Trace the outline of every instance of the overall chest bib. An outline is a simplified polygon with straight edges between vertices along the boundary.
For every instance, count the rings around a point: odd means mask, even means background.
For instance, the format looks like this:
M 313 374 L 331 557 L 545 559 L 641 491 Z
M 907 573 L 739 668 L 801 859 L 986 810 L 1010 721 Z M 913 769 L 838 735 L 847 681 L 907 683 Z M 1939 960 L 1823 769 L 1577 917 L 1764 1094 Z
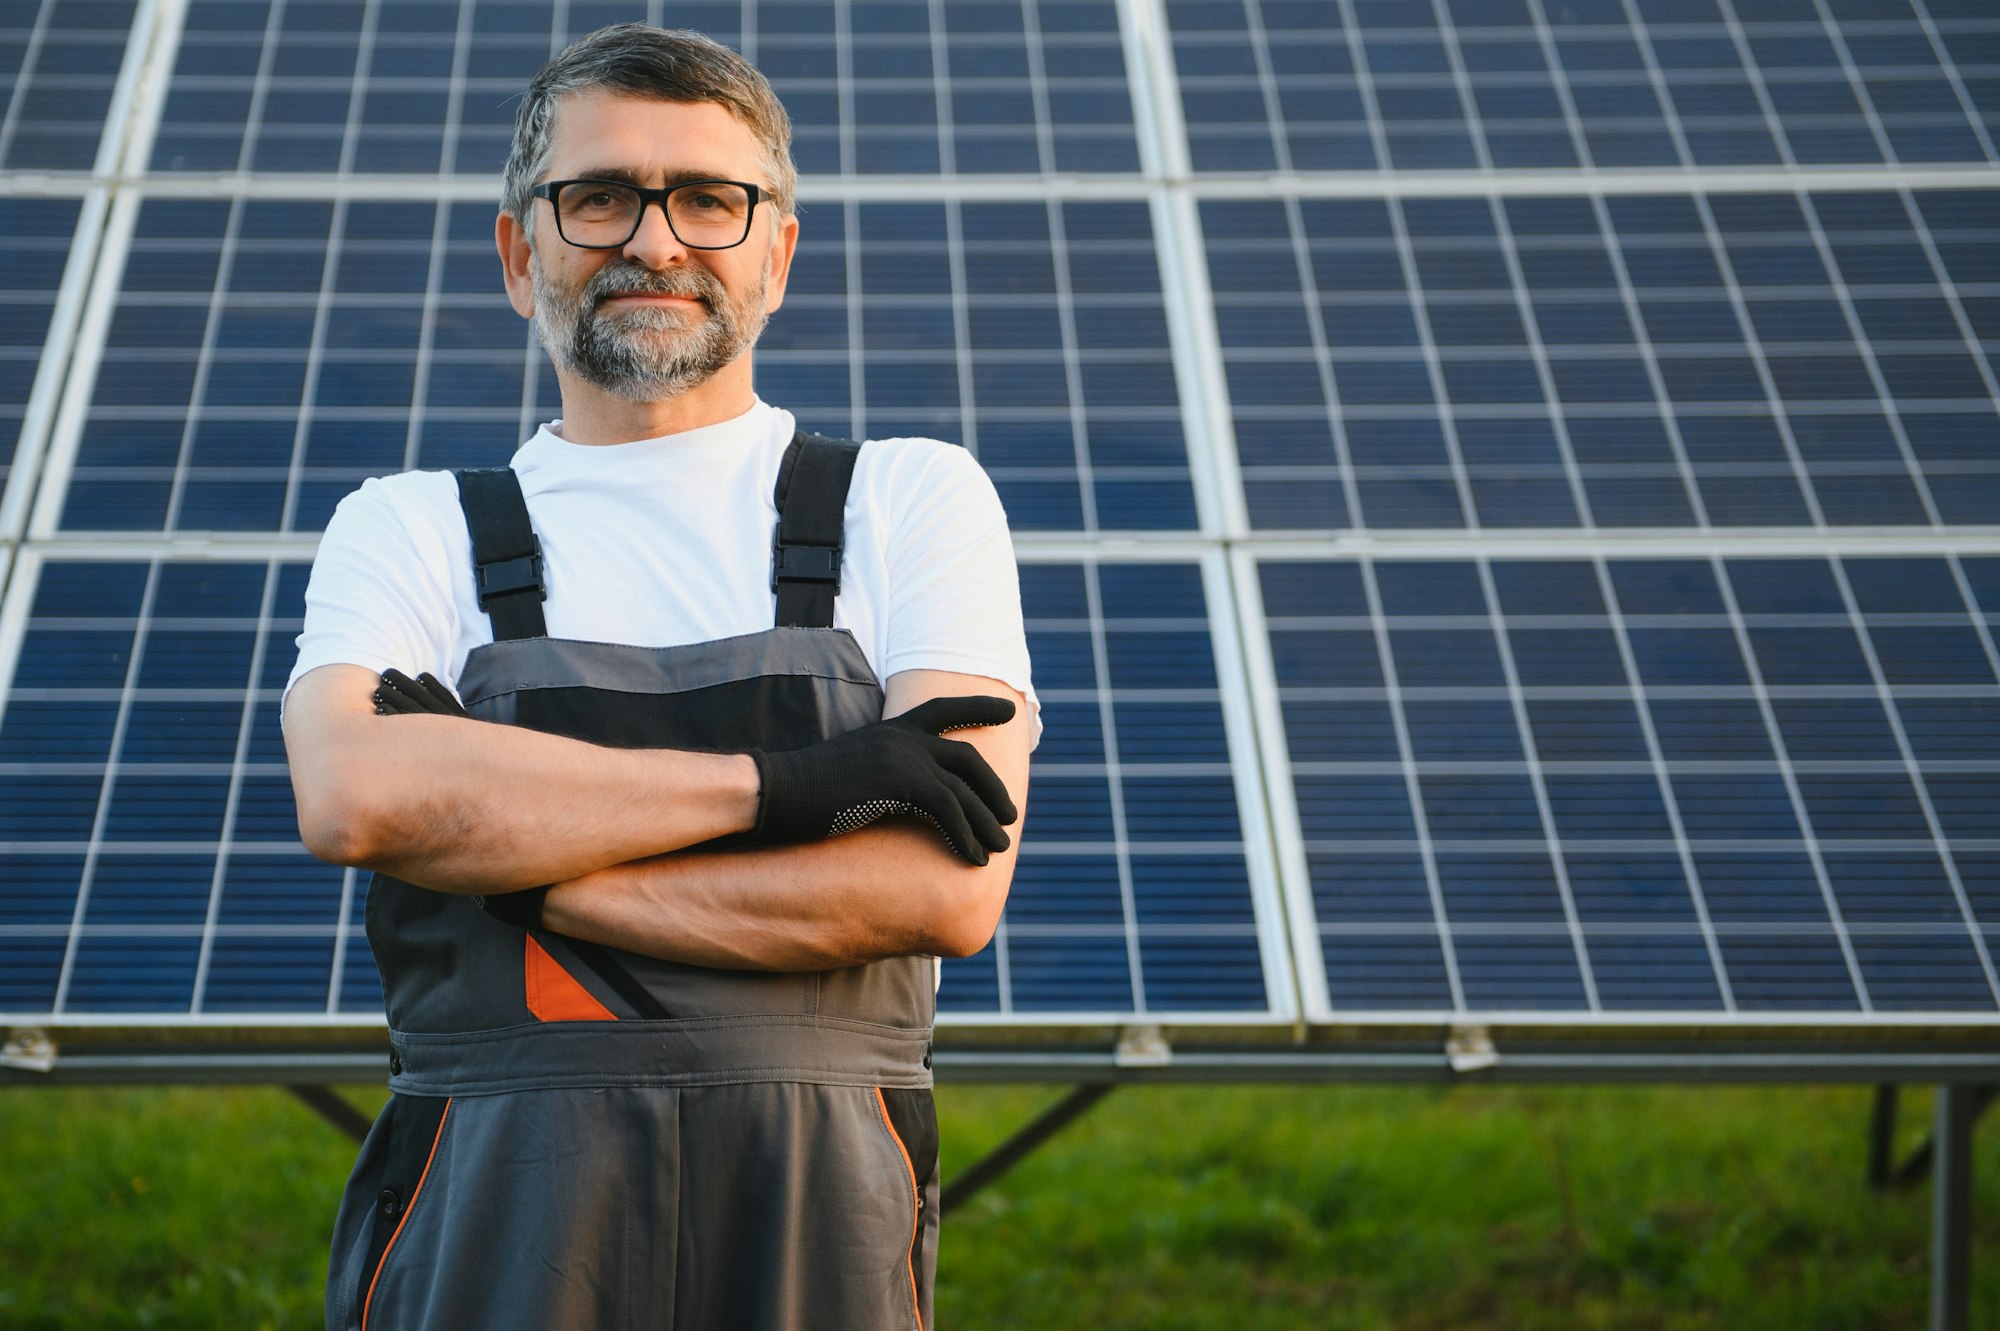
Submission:
M 335 1229 L 328 1327 L 866 1327 L 927 1325 L 935 1216 L 936 1128 L 928 1090 L 935 973 L 930 958 L 900 957 L 815 975 L 721 970 L 670 962 L 502 921 L 469 895 L 435 892 L 377 874 L 367 896 L 367 932 L 382 977 L 392 1048 L 391 1101 L 365 1143 Z M 546 637 L 541 553 L 512 470 L 459 473 L 481 593 L 496 640 L 471 651 L 459 683 L 471 716 L 611 747 L 743 751 L 799 748 L 881 719 L 882 688 L 853 635 L 833 626 L 846 491 L 859 447 L 800 434 L 780 467 L 773 552 L 774 627 L 743 636 L 661 649 Z

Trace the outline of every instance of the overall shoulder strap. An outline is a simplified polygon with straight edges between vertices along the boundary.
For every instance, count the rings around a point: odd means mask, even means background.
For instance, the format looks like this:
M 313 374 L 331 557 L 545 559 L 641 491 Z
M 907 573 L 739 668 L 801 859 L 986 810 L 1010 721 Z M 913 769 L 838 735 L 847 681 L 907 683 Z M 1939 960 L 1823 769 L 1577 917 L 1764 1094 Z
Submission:
M 459 497 L 471 536 L 479 602 L 491 620 L 496 641 L 547 636 L 543 604 L 546 599 L 541 548 L 531 524 L 518 477 L 510 468 L 457 470 Z
M 773 543 L 772 586 L 776 596 L 776 624 L 780 627 L 831 627 L 840 581 L 845 501 L 861 444 L 798 432 L 790 445 L 781 464 L 775 495 L 779 518 Z

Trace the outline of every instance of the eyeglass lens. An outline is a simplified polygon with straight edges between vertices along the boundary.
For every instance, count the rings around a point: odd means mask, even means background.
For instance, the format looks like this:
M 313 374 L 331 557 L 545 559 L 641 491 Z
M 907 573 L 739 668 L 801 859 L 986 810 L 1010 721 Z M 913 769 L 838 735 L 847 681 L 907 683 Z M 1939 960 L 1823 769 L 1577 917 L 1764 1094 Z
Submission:
M 671 230 L 686 245 L 705 248 L 724 248 L 739 244 L 747 235 L 752 204 L 747 191 L 733 184 L 710 182 L 691 184 L 674 189 L 669 195 L 666 212 Z M 587 182 L 565 186 L 560 192 L 556 209 L 560 231 L 565 241 L 586 246 L 622 245 L 637 231 L 643 199 L 634 189 L 611 183 Z

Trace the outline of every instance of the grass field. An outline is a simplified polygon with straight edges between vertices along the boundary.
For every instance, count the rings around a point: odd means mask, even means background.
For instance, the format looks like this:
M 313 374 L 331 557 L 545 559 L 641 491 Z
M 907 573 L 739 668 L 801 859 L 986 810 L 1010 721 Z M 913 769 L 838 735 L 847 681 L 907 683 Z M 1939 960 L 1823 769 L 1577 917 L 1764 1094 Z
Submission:
M 1928 1188 L 1877 1196 L 1863 1182 L 1869 1094 L 1865 1088 L 1132 1088 L 1124 1089 L 952 1218 L 941 1251 L 937 1321 L 946 1328 L 1346 1329 L 1510 1331 L 1563 1328 L 1885 1331 L 1923 1327 L 1927 1296 Z M 0 1328 L 309 1328 L 317 1325 L 328 1229 L 353 1146 L 277 1089 L 0 1090 L 6 1181 L 0 1188 Z M 948 1176 L 1060 1093 L 1056 1087 L 944 1087 L 940 1095 Z M 2000 1328 L 2000 1155 L 1990 1125 L 1980 1150 L 1974 1326 Z M 1904 1147 L 1927 1126 L 1927 1095 L 1905 1095 Z M 373 1110 L 382 1091 L 350 1088 L 355 1103 Z

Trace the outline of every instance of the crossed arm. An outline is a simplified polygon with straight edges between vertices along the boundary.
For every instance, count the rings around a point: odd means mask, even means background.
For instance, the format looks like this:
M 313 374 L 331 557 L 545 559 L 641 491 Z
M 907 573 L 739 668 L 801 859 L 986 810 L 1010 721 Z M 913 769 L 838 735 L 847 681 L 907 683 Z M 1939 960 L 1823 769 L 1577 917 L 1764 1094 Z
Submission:
M 375 673 L 357 666 L 325 666 L 301 678 L 288 697 L 283 722 L 304 842 L 321 859 L 382 871 L 433 890 L 489 894 L 552 883 L 542 920 L 557 932 L 692 964 L 775 970 L 820 970 L 901 954 L 967 955 L 984 945 L 997 923 L 1011 880 L 1021 824 L 1011 828 L 1015 844 L 979 868 L 959 860 L 930 829 L 899 821 L 804 845 L 685 855 L 675 852 L 754 825 L 759 778 L 746 755 L 612 749 L 513 727 L 439 716 L 375 716 Z M 1031 723 L 1022 696 L 995 680 L 943 671 L 906 671 L 888 680 L 885 715 L 896 715 L 934 697 L 983 693 L 1015 700 L 1016 717 L 1006 725 L 953 732 L 980 751 L 1024 811 Z

